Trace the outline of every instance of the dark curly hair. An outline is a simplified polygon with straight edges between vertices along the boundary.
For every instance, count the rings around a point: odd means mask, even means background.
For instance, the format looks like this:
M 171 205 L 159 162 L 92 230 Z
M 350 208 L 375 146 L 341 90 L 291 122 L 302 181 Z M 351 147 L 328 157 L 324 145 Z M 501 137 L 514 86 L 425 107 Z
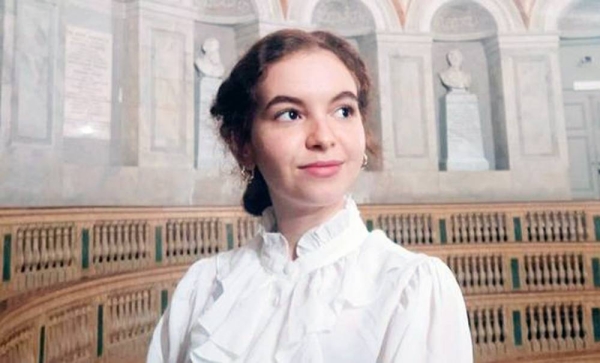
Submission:
M 358 91 L 358 104 L 363 123 L 367 122 L 369 112 L 371 81 L 364 63 L 356 50 L 345 40 L 331 33 L 324 31 L 307 32 L 294 29 L 285 29 L 270 34 L 256 42 L 234 66 L 229 76 L 221 85 L 210 111 L 212 116 L 218 123 L 220 136 L 227 145 L 241 166 L 242 154 L 245 146 L 250 142 L 252 125 L 258 106 L 258 87 L 269 66 L 292 54 L 302 51 L 321 49 L 332 52 L 347 68 L 355 79 Z M 254 174 L 254 179 L 248 184 L 243 197 L 243 206 L 248 213 L 257 216 L 261 215 L 265 208 L 272 204 L 267 185 L 260 171 L 256 168 Z M 369 128 L 365 126 L 367 150 L 371 155 L 378 155 L 378 149 Z

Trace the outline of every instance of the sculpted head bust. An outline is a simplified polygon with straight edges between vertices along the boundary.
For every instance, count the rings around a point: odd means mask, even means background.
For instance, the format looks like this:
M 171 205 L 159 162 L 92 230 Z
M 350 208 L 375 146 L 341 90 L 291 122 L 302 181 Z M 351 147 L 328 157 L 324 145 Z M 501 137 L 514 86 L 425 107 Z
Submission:
M 448 52 L 447 56 L 447 60 L 450 66 L 449 68 L 439 74 L 442 84 L 447 87 L 450 91 L 459 90 L 466 90 L 470 87 L 471 81 L 471 76 L 466 72 L 460 69 L 462 65 L 463 59 L 463 55 L 457 48 Z
M 206 76 L 218 78 L 222 77 L 224 73 L 224 67 L 221 62 L 219 51 L 220 46 L 218 40 L 214 38 L 207 38 L 202 45 L 202 49 L 204 53 L 204 56 L 196 58 L 195 65 L 199 72 L 200 72 Z

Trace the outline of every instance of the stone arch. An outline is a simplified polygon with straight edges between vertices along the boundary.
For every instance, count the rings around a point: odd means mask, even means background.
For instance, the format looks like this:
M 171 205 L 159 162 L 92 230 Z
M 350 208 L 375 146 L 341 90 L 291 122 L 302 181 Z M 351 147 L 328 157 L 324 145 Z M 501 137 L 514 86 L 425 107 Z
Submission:
M 253 3 L 256 14 L 259 20 L 266 21 L 283 21 L 285 17 L 284 16 L 280 1 L 278 0 L 249 0 Z
M 393 5 L 387 0 L 382 1 L 370 0 L 356 0 L 363 4 L 369 10 L 374 21 L 376 30 L 385 30 L 400 29 L 400 23 Z M 313 13 L 318 4 L 321 0 L 292 0 L 288 6 L 287 20 L 293 23 L 297 23 L 307 25 L 312 23 Z
M 558 26 L 559 20 L 564 11 L 580 0 L 555 0 L 543 1 L 537 0 L 532 8 L 530 24 L 530 30 L 535 30 L 545 32 L 549 32 L 558 31 Z
M 507 33 L 519 31 L 524 31 L 525 27 L 519 11 L 512 1 L 500 0 L 468 0 L 485 8 L 493 17 L 498 28 L 498 33 Z M 434 0 L 429 2 L 421 1 L 414 1 L 408 11 L 406 18 L 405 30 L 409 30 L 419 32 L 431 32 L 432 21 L 437 11 L 443 6 L 451 2 L 461 0 Z

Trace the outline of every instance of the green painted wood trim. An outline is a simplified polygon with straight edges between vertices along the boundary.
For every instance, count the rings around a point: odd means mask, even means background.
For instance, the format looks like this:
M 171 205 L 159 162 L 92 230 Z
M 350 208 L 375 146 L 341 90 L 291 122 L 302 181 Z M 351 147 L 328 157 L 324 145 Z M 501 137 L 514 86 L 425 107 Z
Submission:
M 233 230 L 233 226 L 231 223 L 227 223 L 229 224 L 226 224 L 226 228 L 227 244 L 229 250 L 233 249 L 234 247 Z
M 445 219 L 440 219 L 439 221 L 440 239 L 440 243 L 442 244 L 446 244 L 447 242 L 447 238 L 446 223 Z
M 164 313 L 168 305 L 169 298 L 168 295 L 168 289 L 167 291 L 166 289 L 161 291 L 161 315 Z
M 520 311 L 513 311 L 513 329 L 515 346 L 521 346 L 522 344 L 522 335 L 521 320 L 521 316 Z
M 369 232 L 373 231 L 373 220 L 369 219 L 367 220 L 366 221 L 366 227 Z
M 594 287 L 600 287 L 600 259 L 598 258 L 593 258 L 592 261 L 592 265 L 593 277 Z
M 600 216 L 594 216 L 593 219 L 595 235 L 595 239 L 596 241 L 600 241 Z
M 160 263 L 162 262 L 163 257 L 163 253 L 162 232 L 162 226 L 156 226 L 155 229 L 155 262 Z
M 12 238 L 11 234 L 5 234 L 3 244 L 3 262 L 2 281 L 6 282 L 10 281 L 11 275 L 11 254 Z
M 600 308 L 592 308 L 592 318 L 594 334 L 594 341 L 596 342 L 600 341 Z
M 82 232 L 82 269 L 88 269 L 89 267 L 89 229 L 83 229 Z
M 511 262 L 511 264 L 512 286 L 514 290 L 520 289 L 521 285 L 520 284 L 519 263 L 518 259 L 516 258 L 512 258 L 510 262 Z
M 98 307 L 97 322 L 97 357 L 101 357 L 103 354 L 103 306 L 101 303 Z
M 38 362 L 40 363 L 44 363 L 45 359 L 45 326 L 42 326 L 40 330 L 39 347 Z
M 522 232 L 521 221 L 519 217 L 514 217 L 513 220 L 514 227 L 514 231 L 515 241 L 520 242 L 522 241 Z

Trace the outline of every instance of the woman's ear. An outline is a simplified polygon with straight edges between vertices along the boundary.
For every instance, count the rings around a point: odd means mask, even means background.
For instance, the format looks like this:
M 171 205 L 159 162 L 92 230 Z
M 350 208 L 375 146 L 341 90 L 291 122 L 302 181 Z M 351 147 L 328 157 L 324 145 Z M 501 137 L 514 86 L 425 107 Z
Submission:
M 256 165 L 254 153 L 251 143 L 246 143 L 242 148 L 240 151 L 237 159 L 239 164 L 246 167 L 248 169 L 254 169 L 255 165 Z

